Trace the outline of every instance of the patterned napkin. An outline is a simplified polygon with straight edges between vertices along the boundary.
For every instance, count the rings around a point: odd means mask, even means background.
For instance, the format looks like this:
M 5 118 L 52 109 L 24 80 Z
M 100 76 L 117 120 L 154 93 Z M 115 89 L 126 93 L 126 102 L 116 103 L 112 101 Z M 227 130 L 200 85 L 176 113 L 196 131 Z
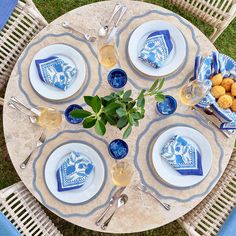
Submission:
M 76 78 L 78 73 L 77 69 L 64 62 L 63 60 L 58 57 L 53 56 L 48 58 L 44 59 L 35 60 L 36 65 L 40 79 L 44 82 L 50 85 L 58 88 L 65 91 L 73 82 Z
M 82 187 L 86 182 L 91 172 L 93 171 L 94 167 L 93 163 L 90 161 L 85 157 L 81 157 L 79 153 L 77 152 L 71 152 L 70 154 L 66 155 L 62 164 L 57 171 L 56 176 L 57 176 L 58 186 L 58 190 L 59 192 L 64 191 L 75 189 Z
M 203 175 L 201 159 L 201 156 L 199 152 L 186 140 L 182 137 L 178 135 L 176 135 L 170 139 L 163 148 L 161 152 L 161 156 L 177 171 L 182 175 Z
M 144 47 L 141 51 L 139 57 L 139 59 L 156 69 L 160 68 L 165 62 L 169 55 L 173 47 L 173 45 L 171 41 L 170 35 L 168 30 L 162 30 L 160 31 L 156 31 L 149 35 L 145 43 Z

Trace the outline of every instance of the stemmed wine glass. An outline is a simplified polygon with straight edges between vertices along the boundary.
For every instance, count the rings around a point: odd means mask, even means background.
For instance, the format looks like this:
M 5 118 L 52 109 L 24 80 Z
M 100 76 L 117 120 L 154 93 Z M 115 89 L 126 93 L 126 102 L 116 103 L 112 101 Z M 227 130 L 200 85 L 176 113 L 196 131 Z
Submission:
M 203 60 L 201 56 L 197 56 L 195 57 L 194 70 L 194 76 L 185 84 L 184 84 L 180 90 L 179 94 L 181 103 L 182 103 L 188 106 L 193 106 L 199 103 L 204 98 L 211 87 L 211 81 L 207 79 L 202 81 L 200 80 L 199 79 L 199 74 L 202 62 L 203 62 Z
M 209 90 L 210 85 L 210 81 L 206 80 L 204 81 L 200 81 L 196 79 L 197 80 L 188 81 L 180 90 L 179 94 L 181 103 L 182 103 L 188 106 L 193 106 L 199 103 L 206 95 Z

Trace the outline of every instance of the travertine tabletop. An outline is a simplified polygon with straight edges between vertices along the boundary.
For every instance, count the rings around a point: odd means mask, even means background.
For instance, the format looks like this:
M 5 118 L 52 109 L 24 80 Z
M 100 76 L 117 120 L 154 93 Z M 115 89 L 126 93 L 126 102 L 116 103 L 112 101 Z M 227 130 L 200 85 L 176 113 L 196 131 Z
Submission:
M 35 153 L 25 171 L 20 169 L 20 164 L 28 155 L 34 147 L 41 131 L 39 127 L 30 123 L 28 119 L 22 114 L 17 113 L 6 105 L 12 95 L 33 106 L 44 106 L 55 107 L 63 111 L 70 103 L 84 104 L 83 95 L 97 94 L 101 95 L 108 94 L 112 91 L 107 81 L 107 72 L 101 68 L 97 60 L 96 45 L 90 44 L 72 32 L 66 30 L 60 26 L 64 20 L 70 22 L 84 30 L 96 34 L 104 21 L 108 19 L 117 1 L 104 1 L 76 9 L 60 17 L 39 33 L 23 52 L 14 69 L 8 84 L 5 97 L 4 116 L 4 129 L 8 150 L 15 169 L 26 186 L 39 201 L 56 214 L 74 224 L 97 231 L 101 231 L 100 227 L 95 226 L 95 221 L 103 210 L 115 188 L 112 184 L 110 176 L 110 167 L 114 162 L 109 155 L 107 148 L 108 143 L 113 139 L 122 137 L 122 133 L 111 127 L 104 137 L 98 137 L 93 130 L 85 130 L 79 125 L 72 125 L 66 124 L 63 131 L 53 136 L 48 138 L 47 142 Z M 198 116 L 179 102 L 177 94 L 180 87 L 193 74 L 194 57 L 199 53 L 203 56 L 209 55 L 215 48 L 201 32 L 189 22 L 172 12 L 157 6 L 136 1 L 120 0 L 119 2 L 127 5 L 128 11 L 122 20 L 116 40 L 119 53 L 120 65 L 127 73 L 129 78 L 126 89 L 130 88 L 135 91 L 149 87 L 154 80 L 138 73 L 130 64 L 127 53 L 127 43 L 130 35 L 136 27 L 147 21 L 155 19 L 165 20 L 179 28 L 184 35 L 187 45 L 187 56 L 182 66 L 175 72 L 166 78 L 164 89 L 166 93 L 175 97 L 179 105 L 175 114 L 166 118 L 158 116 L 155 111 L 155 103 L 151 98 L 147 102 L 146 115 L 127 140 L 130 150 L 127 159 L 134 164 L 135 173 L 131 184 L 126 188 L 125 192 L 129 197 L 128 204 L 116 213 L 106 232 L 119 233 L 128 233 L 149 230 L 166 224 L 184 215 L 197 205 L 205 197 L 218 181 L 228 163 L 234 143 L 234 139 L 228 139 L 214 127 L 207 124 Z M 102 188 L 96 196 L 84 204 L 71 205 L 58 201 L 48 190 L 44 181 L 44 165 L 50 153 L 58 146 L 71 140 L 82 140 L 97 149 L 102 154 L 106 169 L 106 178 Z M 152 170 L 152 166 L 150 162 L 150 152 L 153 142 L 161 131 L 179 125 L 192 127 L 198 130 L 208 139 L 213 151 L 213 164 L 207 177 L 198 185 L 185 189 L 180 189 L 171 187 L 161 181 Z M 38 96 L 31 86 L 28 75 L 29 66 L 36 52 L 49 44 L 62 43 L 72 46 L 82 54 L 86 62 L 87 75 L 85 83 L 78 93 L 68 100 L 60 103 L 53 103 Z M 154 191 L 161 198 L 172 206 L 171 210 L 167 211 L 151 197 L 136 190 L 133 186 L 140 181 Z

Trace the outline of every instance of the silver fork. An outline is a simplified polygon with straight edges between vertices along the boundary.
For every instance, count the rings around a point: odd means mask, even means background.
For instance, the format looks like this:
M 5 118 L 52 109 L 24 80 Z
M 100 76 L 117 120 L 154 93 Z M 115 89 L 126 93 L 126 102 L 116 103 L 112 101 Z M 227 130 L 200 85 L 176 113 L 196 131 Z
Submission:
M 159 198 L 156 196 L 156 194 L 149 190 L 146 186 L 141 183 L 141 184 L 135 187 L 139 190 L 140 190 L 145 193 L 149 194 L 151 196 L 161 204 L 165 209 L 169 211 L 171 208 L 171 206 L 169 204 L 165 203 Z
M 82 35 L 86 40 L 90 42 L 94 42 L 96 41 L 96 37 L 93 36 L 89 34 L 85 33 L 82 32 L 76 29 L 75 28 L 75 27 L 71 25 L 66 21 L 65 20 L 62 24 L 62 27 L 69 29 L 80 35 Z
M 40 147 L 45 141 L 46 139 L 46 135 L 43 133 L 42 133 L 38 141 L 37 142 L 36 146 L 31 152 L 27 158 L 26 158 L 24 162 L 21 163 L 20 167 L 21 169 L 25 169 L 34 151 Z

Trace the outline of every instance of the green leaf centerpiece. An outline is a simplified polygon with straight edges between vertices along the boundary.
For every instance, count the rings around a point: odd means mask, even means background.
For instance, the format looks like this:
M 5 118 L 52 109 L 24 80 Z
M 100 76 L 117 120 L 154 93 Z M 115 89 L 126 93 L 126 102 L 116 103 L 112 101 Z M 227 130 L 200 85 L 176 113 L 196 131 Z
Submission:
M 86 103 L 91 109 L 93 111 L 81 110 L 83 109 L 74 110 L 69 114 L 75 118 L 84 118 L 83 125 L 84 128 L 90 128 L 94 127 L 97 134 L 103 136 L 106 132 L 106 126 L 108 122 L 111 125 L 116 127 L 121 130 L 124 129 L 123 138 L 127 138 L 131 133 L 134 126 L 139 126 L 139 120 L 143 119 L 145 115 L 145 97 L 150 96 L 154 97 L 157 102 L 161 102 L 165 99 L 165 95 L 160 91 L 164 83 L 164 79 L 160 79 L 155 81 L 149 90 L 145 90 L 143 89 L 135 99 L 131 97 L 132 93 L 132 90 L 114 92 L 109 95 L 103 97 L 95 96 L 83 96 Z

